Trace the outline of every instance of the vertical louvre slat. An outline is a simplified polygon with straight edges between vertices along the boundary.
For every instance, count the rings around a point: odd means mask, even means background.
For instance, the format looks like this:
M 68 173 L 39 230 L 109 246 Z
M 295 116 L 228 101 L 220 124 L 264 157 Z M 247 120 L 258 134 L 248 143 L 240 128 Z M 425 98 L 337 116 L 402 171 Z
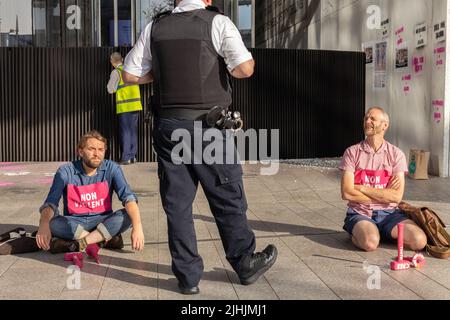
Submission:
M 119 160 L 118 126 L 113 97 L 105 90 L 111 70 L 109 58 L 114 48 L 0 48 L 0 161 L 67 161 L 75 158 L 76 142 L 83 133 L 96 128 L 109 139 L 109 158 Z M 365 58 L 363 53 L 308 50 L 251 49 L 257 65 L 253 78 L 242 80 L 233 80 L 233 109 L 240 110 L 247 129 L 280 129 L 280 159 L 286 159 L 341 156 L 345 148 L 363 138 L 361 123 L 365 109 Z M 144 122 L 144 112 L 139 120 L 139 161 L 155 161 L 152 149 L 150 126 Z M 140 86 L 144 109 L 148 108 L 151 86 Z M 131 48 L 120 48 L 120 52 L 125 56 Z

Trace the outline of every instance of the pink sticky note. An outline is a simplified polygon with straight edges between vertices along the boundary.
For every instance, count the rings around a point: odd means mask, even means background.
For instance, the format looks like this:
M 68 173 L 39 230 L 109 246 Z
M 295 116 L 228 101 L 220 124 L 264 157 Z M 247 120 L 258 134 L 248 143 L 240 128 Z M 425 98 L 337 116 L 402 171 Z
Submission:
M 396 35 L 400 34 L 401 33 L 404 31 L 404 27 L 403 26 L 396 31 Z

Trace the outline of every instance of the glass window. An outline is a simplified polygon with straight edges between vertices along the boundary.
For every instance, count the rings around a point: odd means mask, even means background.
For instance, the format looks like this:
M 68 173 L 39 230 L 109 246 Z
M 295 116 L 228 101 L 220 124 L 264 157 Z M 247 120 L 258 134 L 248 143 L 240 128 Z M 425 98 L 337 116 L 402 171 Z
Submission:
M 101 46 L 114 46 L 114 0 L 101 0 Z M 110 29 L 112 26 L 112 32 Z
M 0 46 L 33 46 L 32 19 L 31 0 L 23 0 L 19 1 L 13 0 L 0 0 Z
M 59 0 L 47 0 L 47 6 L 46 10 L 47 14 L 47 23 L 46 27 L 47 41 L 47 47 L 61 47 L 62 45 L 61 19 L 61 8 Z
M 136 31 L 137 39 L 139 38 L 140 34 L 145 28 L 149 22 L 151 22 L 156 15 L 164 11 L 173 10 L 174 6 L 174 0 L 136 0 Z
M 131 0 L 118 0 L 118 46 L 132 46 L 131 35 Z
M 248 48 L 252 46 L 252 7 L 251 0 L 239 0 L 238 17 L 238 29 L 240 30 L 244 43 Z
M 39 47 L 47 47 L 46 20 L 46 1 L 42 0 L 40 1 L 33 1 L 33 26 L 34 46 Z

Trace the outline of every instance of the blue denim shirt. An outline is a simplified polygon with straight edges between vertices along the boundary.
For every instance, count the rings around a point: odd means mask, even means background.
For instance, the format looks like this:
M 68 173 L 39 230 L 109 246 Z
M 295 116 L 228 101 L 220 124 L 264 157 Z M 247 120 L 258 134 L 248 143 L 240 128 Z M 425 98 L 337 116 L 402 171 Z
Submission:
M 84 171 L 81 160 L 77 160 L 63 165 L 57 170 L 49 193 L 44 203 L 39 210 L 40 212 L 50 206 L 57 215 L 59 213 L 58 206 L 62 195 L 64 202 L 64 216 L 73 215 L 74 202 L 70 194 L 68 198 L 68 193 L 76 194 L 79 188 L 89 188 L 98 184 L 102 184 L 104 188 L 108 187 L 109 189 L 103 190 L 108 194 L 104 196 L 109 205 L 105 207 L 111 208 L 112 196 L 114 190 L 124 206 L 128 202 L 132 201 L 137 202 L 138 200 L 136 196 L 131 190 L 125 179 L 122 169 L 117 163 L 109 160 L 104 160 L 94 176 L 88 176 Z M 112 209 L 101 212 L 88 206 L 77 206 L 78 202 L 75 206 L 77 211 L 77 215 L 82 216 L 112 213 Z

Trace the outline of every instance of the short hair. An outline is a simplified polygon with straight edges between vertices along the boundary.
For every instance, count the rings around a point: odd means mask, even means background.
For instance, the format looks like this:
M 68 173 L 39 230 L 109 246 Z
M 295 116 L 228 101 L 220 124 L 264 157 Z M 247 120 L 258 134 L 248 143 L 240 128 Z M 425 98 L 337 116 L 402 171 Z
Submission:
M 82 136 L 79 141 L 77 145 L 78 150 L 79 149 L 83 149 L 86 145 L 88 140 L 93 138 L 98 140 L 104 143 L 105 145 L 105 149 L 107 149 L 107 139 L 101 135 L 98 131 L 94 130 L 92 130 Z
M 390 122 L 390 119 L 388 114 L 383 108 L 379 107 L 378 107 L 374 106 L 376 107 L 372 107 L 366 112 L 366 116 L 370 111 L 374 110 L 377 110 L 381 112 L 385 121 L 388 123 Z
M 123 61 L 123 58 L 120 52 L 115 52 L 111 54 L 110 58 L 114 63 L 118 63 Z

